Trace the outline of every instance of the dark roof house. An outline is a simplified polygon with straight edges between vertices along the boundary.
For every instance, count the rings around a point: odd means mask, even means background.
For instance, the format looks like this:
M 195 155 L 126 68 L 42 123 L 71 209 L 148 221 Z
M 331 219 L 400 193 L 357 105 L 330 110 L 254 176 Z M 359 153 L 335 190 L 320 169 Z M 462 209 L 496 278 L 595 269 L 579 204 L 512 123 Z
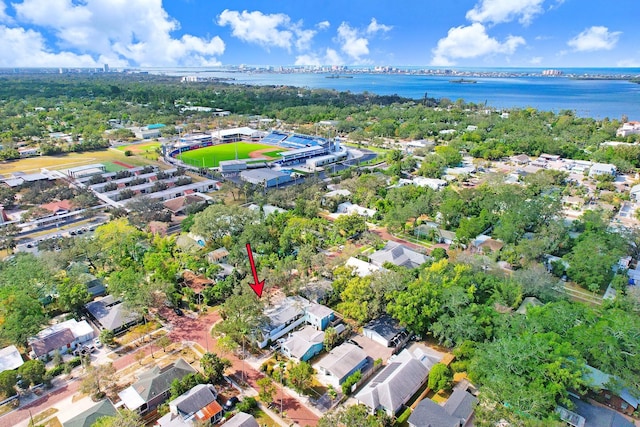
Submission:
M 384 315 L 367 323 L 363 328 L 363 335 L 366 337 L 387 347 L 396 347 L 405 340 L 408 336 L 406 329 L 400 325 L 398 321 L 387 315 Z
M 199 384 L 175 399 L 169 403 L 169 413 L 159 419 L 156 424 L 162 427 L 190 427 L 196 422 L 205 422 L 214 423 L 218 421 L 222 418 L 223 409 L 216 400 L 218 395 L 214 386 L 210 384 Z
M 442 406 L 427 398 L 422 400 L 416 407 L 407 421 L 411 427 L 458 427 L 467 425 L 471 419 L 477 399 L 465 390 L 460 388 L 454 390 L 450 397 Z
M 110 330 L 117 334 L 140 322 L 143 319 L 138 314 L 130 311 L 125 308 L 121 300 L 116 300 L 111 294 L 101 299 L 89 303 L 84 306 L 102 329 Z
M 130 410 L 143 414 L 153 409 L 163 402 L 168 398 L 171 385 L 174 379 L 181 379 L 188 374 L 197 372 L 183 359 L 178 359 L 177 361 L 163 368 L 156 366 L 140 375 L 138 381 L 118 394 L 124 405 Z
M 95 405 L 65 422 L 63 422 L 63 427 L 90 427 L 100 418 L 113 416 L 117 415 L 117 410 L 109 399 L 104 399 Z

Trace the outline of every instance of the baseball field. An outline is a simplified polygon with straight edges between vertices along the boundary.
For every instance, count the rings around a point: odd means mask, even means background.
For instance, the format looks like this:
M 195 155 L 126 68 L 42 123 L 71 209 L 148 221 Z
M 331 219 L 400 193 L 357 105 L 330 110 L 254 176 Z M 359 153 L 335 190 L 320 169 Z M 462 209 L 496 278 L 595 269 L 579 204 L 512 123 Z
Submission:
M 189 151 L 179 154 L 177 158 L 187 164 L 198 167 L 217 167 L 220 161 L 231 160 L 236 159 L 236 151 L 237 153 L 237 159 L 261 158 L 272 159 L 277 158 L 277 153 L 287 150 L 277 148 L 272 145 L 244 142 L 230 143 L 212 146 Z

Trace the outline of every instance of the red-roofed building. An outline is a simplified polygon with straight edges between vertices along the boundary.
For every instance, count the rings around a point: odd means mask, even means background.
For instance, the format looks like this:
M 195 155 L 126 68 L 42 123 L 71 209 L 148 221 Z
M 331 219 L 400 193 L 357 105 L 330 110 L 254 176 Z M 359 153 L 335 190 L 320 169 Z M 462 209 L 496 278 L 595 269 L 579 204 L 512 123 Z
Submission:
M 60 201 L 52 202 L 45 204 L 41 205 L 40 207 L 49 211 L 55 214 L 62 214 L 67 213 L 75 209 L 72 204 L 71 200 L 64 200 Z

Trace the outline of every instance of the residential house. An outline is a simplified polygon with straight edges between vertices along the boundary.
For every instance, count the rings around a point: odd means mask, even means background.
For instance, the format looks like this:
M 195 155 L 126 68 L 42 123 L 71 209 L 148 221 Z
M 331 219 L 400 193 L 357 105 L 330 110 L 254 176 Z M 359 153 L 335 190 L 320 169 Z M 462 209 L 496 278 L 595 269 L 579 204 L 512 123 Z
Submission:
M 375 252 L 369 256 L 370 261 L 375 265 L 382 267 L 387 262 L 397 266 L 405 267 L 410 269 L 418 267 L 427 261 L 430 258 L 418 252 L 417 252 L 402 244 L 392 241 L 388 241 L 382 249 Z
M 367 323 L 363 328 L 363 335 L 368 338 L 386 347 L 393 347 L 397 348 L 404 344 L 408 340 L 409 335 L 406 329 L 400 325 L 398 321 L 387 315 L 384 315 Z
M 117 394 L 121 400 L 121 405 L 132 411 L 143 415 L 155 409 L 169 397 L 171 384 L 176 379 L 181 379 L 187 375 L 197 371 L 181 358 L 173 363 L 163 368 L 156 366 L 140 375 L 137 382 Z
M 222 247 L 210 252 L 206 255 L 206 257 L 209 263 L 213 264 L 222 263 L 226 263 L 228 259 L 229 253 L 229 252 L 226 248 Z
M 266 322 L 262 327 L 261 336 L 257 337 L 259 347 L 263 349 L 276 340 L 282 337 L 302 324 L 305 320 L 305 309 L 311 303 L 307 300 L 298 296 L 292 296 L 285 298 L 273 305 L 265 309 L 264 314 L 266 318 Z
M 423 399 L 415 408 L 408 419 L 408 423 L 410 427 L 461 427 L 471 425 L 470 421 L 473 414 L 473 409 L 478 399 L 463 389 L 456 389 L 442 407 L 441 405 L 428 398 Z
M 335 386 L 339 386 L 350 376 L 357 371 L 363 371 L 369 363 L 369 356 L 359 347 L 350 343 L 344 343 L 332 349 L 324 358 L 318 362 L 317 367 L 319 372 L 329 377 L 329 379 Z
M 381 271 L 386 271 L 386 269 L 368 262 L 359 259 L 354 257 L 350 257 L 344 265 L 353 269 L 354 273 L 360 277 L 365 277 Z
M 324 194 L 321 200 L 321 205 L 324 206 L 330 202 L 328 201 L 335 200 L 343 200 L 348 198 L 352 194 L 349 190 L 345 189 L 337 189 Z
M 589 170 L 589 177 L 595 177 L 599 175 L 605 175 L 616 176 L 617 172 L 617 169 L 615 165 L 611 164 L 598 163 L 594 163 Z
M 584 378 L 589 387 L 594 391 L 597 400 L 617 410 L 630 415 L 634 413 L 639 407 L 640 399 L 633 393 L 629 389 L 624 386 L 619 378 L 615 376 L 607 374 L 593 367 L 586 365 L 587 372 Z
M 634 423 L 630 421 L 620 414 L 610 409 L 600 406 L 592 405 L 585 401 L 581 400 L 570 394 L 569 397 L 575 407 L 572 410 L 559 406 L 555 409 L 562 421 L 573 427 L 634 427 Z
M 161 418 L 157 420 L 156 425 L 163 427 L 192 427 L 201 423 L 209 423 L 213 424 L 218 422 L 222 419 L 223 409 L 217 401 L 216 401 L 218 394 L 214 386 L 210 384 L 199 384 L 175 399 L 169 403 L 169 412 Z
M 252 415 L 242 412 L 238 412 L 237 414 L 223 424 L 226 427 L 260 427 L 257 421 Z
M 438 243 L 448 244 L 452 244 L 456 239 L 455 232 L 446 230 L 439 228 L 438 224 L 433 222 L 428 222 L 415 227 L 414 234 L 419 238 L 427 238 L 434 239 Z
M 544 304 L 542 302 L 535 297 L 525 297 L 520 305 L 516 311 L 516 313 L 522 314 L 526 314 L 529 307 L 536 307 L 541 306 Z
M 83 412 L 66 421 L 62 422 L 63 427 L 89 427 L 93 426 L 99 418 L 116 416 L 118 413 L 112 402 L 108 399 L 104 399 Z
M 34 358 L 42 359 L 53 356 L 56 351 L 64 354 L 76 348 L 77 346 L 90 340 L 94 337 L 94 330 L 86 320 L 78 321 L 74 319 L 69 320 L 53 325 L 41 331 L 34 337 L 28 339 L 28 343 L 32 350 L 30 354 Z
M 311 326 L 305 326 L 305 327 L 290 334 L 288 339 L 280 339 L 281 345 L 281 351 L 289 358 L 297 359 L 299 361 L 307 361 L 323 351 L 324 332 L 318 330 Z
M 639 134 L 640 134 L 640 122 L 636 121 L 630 121 L 632 122 L 627 122 L 622 125 L 616 132 L 616 136 L 626 137 L 630 135 Z
M 516 155 L 511 157 L 511 159 L 515 164 L 520 165 L 526 165 L 528 164 L 530 160 L 528 156 L 525 154 L 519 154 L 521 155 Z
M 53 214 L 59 215 L 71 212 L 75 208 L 70 200 L 62 200 L 60 201 L 56 201 L 40 205 L 41 208 L 45 209 Z
M 637 203 L 639 203 L 640 201 L 640 184 L 638 184 L 631 187 L 630 192 L 631 199 Z
M 10 346 L 0 349 L 0 373 L 6 371 L 10 370 L 14 370 L 20 367 L 24 362 L 22 357 L 20 353 L 15 345 L 10 345 Z
M 315 303 L 311 303 L 310 305 L 306 307 L 306 322 L 318 330 L 324 331 L 336 317 L 333 310 L 323 305 Z
M 270 214 L 275 214 L 287 212 L 286 210 L 279 207 L 273 205 L 267 204 L 261 206 L 256 204 L 252 204 L 248 206 L 248 209 L 256 212 L 263 213 L 265 218 L 266 217 L 272 215 Z
M 487 251 L 492 252 L 497 252 L 501 250 L 504 245 L 504 243 L 499 240 L 494 239 L 489 236 L 485 235 L 478 235 L 471 243 L 472 251 L 479 252 L 483 252 Z
M 445 180 L 433 178 L 415 177 L 412 181 L 413 184 L 420 187 L 428 187 L 436 191 L 440 190 L 445 187 L 449 183 Z
M 163 202 L 164 207 L 170 211 L 174 215 L 183 215 L 187 213 L 187 208 L 191 206 L 195 206 L 204 204 L 208 201 L 203 197 L 196 194 L 188 194 L 186 195 L 167 200 Z
M 385 367 L 359 392 L 355 395 L 355 399 L 369 408 L 372 413 L 381 410 L 385 412 L 390 416 L 394 416 L 425 383 L 429 373 L 429 368 L 424 364 L 412 353 L 405 349 L 396 356 L 394 360 Z
M 85 307 L 92 319 L 94 320 L 101 330 L 109 330 L 116 334 L 122 333 L 134 325 L 140 323 L 143 319 L 140 315 L 125 308 L 121 300 L 115 299 L 111 294 L 101 299 L 86 304 Z
M 336 213 L 341 214 L 348 214 L 346 215 L 357 214 L 366 217 L 373 217 L 377 212 L 376 210 L 367 208 L 361 206 L 356 204 L 352 204 L 351 202 L 343 202 L 338 205 Z

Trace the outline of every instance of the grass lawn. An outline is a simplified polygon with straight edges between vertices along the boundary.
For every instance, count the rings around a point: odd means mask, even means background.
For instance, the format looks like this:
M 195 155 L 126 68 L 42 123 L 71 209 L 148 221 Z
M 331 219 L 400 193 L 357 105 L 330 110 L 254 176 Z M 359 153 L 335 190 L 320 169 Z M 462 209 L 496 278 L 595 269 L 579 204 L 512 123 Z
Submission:
M 125 157 L 123 152 L 116 150 L 107 149 L 103 150 L 78 153 L 70 153 L 52 156 L 39 156 L 16 160 L 12 161 L 0 162 L 0 174 L 7 175 L 19 171 L 30 173 L 40 172 L 43 167 L 52 170 L 61 170 L 79 166 L 97 163 L 101 163 L 105 164 L 109 162 L 118 161 L 124 162 L 133 166 L 141 166 L 158 163 L 148 161 L 138 156 Z
M 231 143 L 212 146 L 185 152 L 177 156 L 177 158 L 188 164 L 198 167 L 217 167 L 220 161 L 228 160 L 232 160 L 236 158 L 236 146 L 237 150 L 238 159 L 246 159 L 250 158 L 250 153 L 258 150 L 273 149 L 272 145 L 261 144 L 255 143 L 240 142 L 236 143 Z M 271 150 L 269 154 L 273 154 L 284 150 Z
M 280 425 L 279 424 L 269 417 L 266 413 L 259 409 L 254 410 L 254 416 L 258 422 L 260 426 L 274 427 L 278 427 Z

